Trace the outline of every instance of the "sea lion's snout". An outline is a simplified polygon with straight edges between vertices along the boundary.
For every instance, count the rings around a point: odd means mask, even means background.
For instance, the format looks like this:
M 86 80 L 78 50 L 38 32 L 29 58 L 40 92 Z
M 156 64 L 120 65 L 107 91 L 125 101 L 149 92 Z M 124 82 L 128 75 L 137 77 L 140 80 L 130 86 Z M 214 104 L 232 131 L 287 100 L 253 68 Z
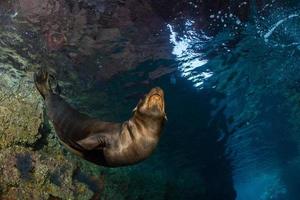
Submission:
M 148 94 L 149 95 L 158 95 L 163 97 L 164 95 L 164 94 L 163 90 L 159 87 L 156 87 L 152 89 L 151 90 Z
M 149 92 L 147 96 L 148 98 L 147 104 L 148 108 L 158 107 L 156 108 L 158 108 L 160 112 L 164 112 L 164 93 L 162 89 L 158 87 L 157 87 L 155 88 L 154 88 Z
M 157 87 L 156 87 L 152 89 L 151 90 L 148 94 L 146 94 L 143 100 L 141 100 L 137 107 L 137 109 L 139 112 L 149 116 L 155 117 L 164 118 L 166 117 L 165 110 L 164 92 L 163 91 L 161 88 Z

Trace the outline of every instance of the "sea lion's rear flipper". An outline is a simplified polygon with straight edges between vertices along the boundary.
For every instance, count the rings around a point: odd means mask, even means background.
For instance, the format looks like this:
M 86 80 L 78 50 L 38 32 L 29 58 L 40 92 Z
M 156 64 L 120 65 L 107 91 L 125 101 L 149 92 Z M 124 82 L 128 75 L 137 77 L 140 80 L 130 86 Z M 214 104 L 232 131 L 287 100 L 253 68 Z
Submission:
M 100 149 L 103 148 L 108 145 L 107 140 L 107 139 L 103 134 L 94 134 L 87 137 L 83 139 L 76 142 L 78 144 L 83 148 L 86 150 Z
M 49 84 L 49 75 L 48 71 L 44 68 L 42 66 L 39 71 L 34 74 L 34 81 L 37 88 L 39 92 L 42 96 L 45 99 L 51 92 L 52 94 L 52 90 Z

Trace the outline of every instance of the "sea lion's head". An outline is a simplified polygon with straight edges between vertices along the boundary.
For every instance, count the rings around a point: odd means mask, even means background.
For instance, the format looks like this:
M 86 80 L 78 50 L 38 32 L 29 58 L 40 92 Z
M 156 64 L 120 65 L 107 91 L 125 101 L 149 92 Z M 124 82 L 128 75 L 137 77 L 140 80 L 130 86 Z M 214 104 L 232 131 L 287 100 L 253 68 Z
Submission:
M 163 90 L 161 88 L 157 87 L 156 87 L 152 89 L 151 90 L 148 94 L 145 95 L 143 99 L 141 99 L 134 111 L 146 116 L 148 116 L 154 118 L 159 118 L 166 119 L 165 107 L 164 94 Z

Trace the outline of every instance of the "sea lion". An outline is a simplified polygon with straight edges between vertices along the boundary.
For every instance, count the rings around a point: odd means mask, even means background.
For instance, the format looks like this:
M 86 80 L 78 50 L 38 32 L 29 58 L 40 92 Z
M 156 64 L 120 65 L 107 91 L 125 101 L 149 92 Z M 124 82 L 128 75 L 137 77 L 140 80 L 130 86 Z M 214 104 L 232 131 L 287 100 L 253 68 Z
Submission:
M 82 158 L 98 165 L 109 167 L 117 167 L 130 165 L 138 163 L 144 160 L 150 156 L 157 145 L 166 119 L 165 108 L 164 94 L 163 90 L 157 87 L 153 89 L 140 100 L 133 112 L 133 116 L 128 120 L 122 123 L 106 122 L 100 120 L 81 113 L 73 108 L 58 94 L 53 92 L 49 77 L 51 77 L 47 71 L 43 68 L 34 74 L 34 81 L 37 89 L 43 98 L 45 102 L 48 117 L 54 125 L 56 133 L 63 144 L 72 151 Z

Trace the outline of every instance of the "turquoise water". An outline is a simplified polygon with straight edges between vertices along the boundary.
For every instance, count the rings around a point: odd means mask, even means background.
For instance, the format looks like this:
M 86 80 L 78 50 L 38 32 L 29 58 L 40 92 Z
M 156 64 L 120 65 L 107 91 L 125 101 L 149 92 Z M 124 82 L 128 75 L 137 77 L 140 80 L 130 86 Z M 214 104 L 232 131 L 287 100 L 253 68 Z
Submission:
M 169 9 L 160 5 L 154 16 L 161 16 L 162 23 L 153 27 L 149 25 L 147 20 L 136 18 L 135 25 L 108 21 L 113 14 L 107 15 L 106 9 L 114 11 L 114 3 L 107 5 L 101 1 L 83 1 L 81 9 L 77 10 L 75 1 L 65 1 L 76 8 L 62 20 L 47 21 L 47 15 L 41 16 L 41 12 L 35 12 L 29 29 L 26 9 L 31 6 L 20 4 L 12 6 L 3 4 L 1 11 L 2 32 L 14 33 L 9 41 L 1 40 L 3 47 L 12 49 L 21 54 L 33 64 L 25 70 L 17 66 L 13 55 L 8 60 L 18 71 L 34 72 L 39 64 L 46 65 L 55 73 L 62 87 L 64 96 L 77 108 L 103 119 L 111 121 L 122 121 L 128 119 L 139 98 L 152 87 L 161 86 L 165 92 L 168 121 L 159 145 L 153 156 L 137 166 L 123 169 L 129 177 L 114 176 L 112 192 L 123 191 L 121 186 L 124 181 L 128 181 L 127 199 L 168 199 L 249 200 L 300 200 L 300 156 L 299 152 L 300 138 L 300 10 L 300 4 L 296 1 L 229 1 L 228 5 L 223 5 L 218 1 L 220 8 L 209 9 L 204 6 L 205 14 L 202 19 L 197 11 L 203 5 L 197 1 L 168 2 L 170 10 L 165 10 L 167 14 L 161 13 L 161 9 Z M 161 36 L 158 41 L 149 36 L 154 42 L 144 42 L 139 34 L 156 28 Z M 119 174 L 118 170 L 104 170 L 107 180 L 114 174 Z M 61 3 L 53 1 L 50 7 L 54 13 Z M 105 17 L 98 19 L 101 27 L 98 31 L 94 16 L 102 16 L 105 12 Z M 92 36 L 106 39 L 104 43 L 91 40 Z M 81 20 L 75 21 L 78 13 L 89 16 Z M 126 31 L 120 28 L 120 33 L 111 26 L 117 26 L 126 27 Z M 125 22 L 126 11 L 119 11 Z M 110 34 L 99 34 L 108 27 Z M 74 17 L 75 23 L 69 22 L 67 17 Z M 63 27 L 63 20 L 67 20 L 68 28 Z M 137 7 L 134 13 L 136 14 L 141 7 Z M 119 199 L 115 196 L 105 199 Z M 24 39 L 21 43 L 17 35 Z M 184 10 L 187 4 L 192 7 Z M 127 25 L 133 29 L 127 31 Z M 148 55 L 153 48 L 155 52 Z
M 275 2 L 264 5 L 263 9 L 268 9 L 268 15 L 264 15 L 260 9 L 253 8 L 254 15 L 246 22 L 242 22 L 234 15 L 229 12 L 216 12 L 211 14 L 210 19 L 224 29 L 212 37 L 205 35 L 205 32 L 198 31 L 193 28 L 194 20 L 185 20 L 185 35 L 180 40 L 176 39 L 176 33 L 170 24 L 171 35 L 170 39 L 174 46 L 173 52 L 181 63 L 178 68 L 182 76 L 201 91 L 212 90 L 221 94 L 224 98 L 215 100 L 209 99 L 212 104 L 217 106 L 211 115 L 213 121 L 218 112 L 222 112 L 226 121 L 224 126 L 217 131 L 219 135 L 216 139 L 224 145 L 226 156 L 232 168 L 233 185 L 237 193 L 237 199 L 299 199 L 299 193 L 294 189 L 299 187 L 299 183 L 296 179 L 299 169 L 299 141 L 297 120 L 299 116 L 298 108 L 297 81 L 299 77 L 299 21 L 299 7 L 279 7 Z

